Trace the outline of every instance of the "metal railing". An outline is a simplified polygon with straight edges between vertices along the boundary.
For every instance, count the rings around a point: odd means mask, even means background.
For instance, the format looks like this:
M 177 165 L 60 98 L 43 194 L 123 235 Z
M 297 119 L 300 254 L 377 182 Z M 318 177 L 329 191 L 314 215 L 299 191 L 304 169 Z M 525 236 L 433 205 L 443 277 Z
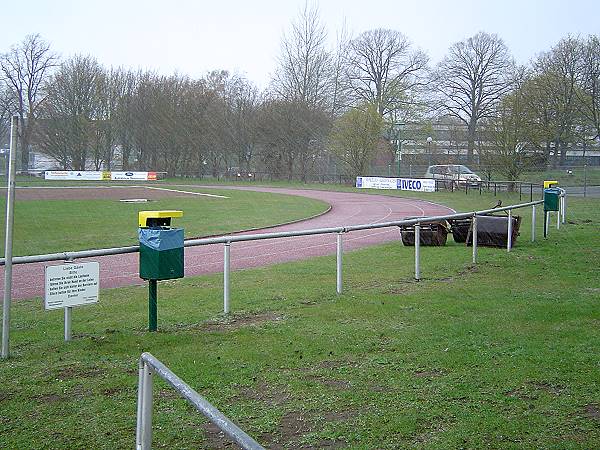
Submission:
M 473 218 L 479 215 L 483 215 L 505 211 L 511 214 L 513 210 L 532 207 L 532 241 L 535 241 L 535 206 L 543 203 L 543 199 L 525 203 L 483 210 L 437 216 L 423 217 L 387 222 L 324 228 L 295 231 L 223 236 L 219 237 L 203 238 L 186 240 L 183 246 L 188 247 L 216 244 L 224 244 L 223 309 L 225 314 L 230 312 L 230 264 L 231 244 L 238 242 L 327 234 L 337 234 L 336 271 L 336 292 L 341 293 L 343 288 L 342 283 L 343 234 L 357 231 L 399 226 L 414 225 L 418 227 L 422 224 L 452 219 Z M 133 246 L 81 251 L 56 253 L 41 255 L 12 257 L 12 264 L 22 264 L 63 260 L 70 261 L 77 259 L 139 252 L 139 246 Z M 557 221 L 557 227 L 560 227 L 560 222 L 565 223 L 566 197 L 564 190 L 561 195 L 560 208 Z M 415 278 L 420 280 L 420 269 L 419 265 L 420 255 L 419 240 L 415 239 Z M 477 253 L 477 246 L 475 241 L 473 252 Z M 0 265 L 4 265 L 4 259 L 0 259 Z M 507 250 L 510 251 L 511 246 L 507 246 Z M 509 226 L 513 225 L 509 220 Z M 548 217 L 544 217 L 547 222 Z
M 210 403 L 176 375 L 160 361 L 149 353 L 145 352 L 140 356 L 139 363 L 138 396 L 137 407 L 136 450 L 147 450 L 151 448 L 152 442 L 153 381 L 153 375 L 157 374 L 179 393 L 183 397 L 233 441 L 244 449 L 257 450 L 265 449 Z

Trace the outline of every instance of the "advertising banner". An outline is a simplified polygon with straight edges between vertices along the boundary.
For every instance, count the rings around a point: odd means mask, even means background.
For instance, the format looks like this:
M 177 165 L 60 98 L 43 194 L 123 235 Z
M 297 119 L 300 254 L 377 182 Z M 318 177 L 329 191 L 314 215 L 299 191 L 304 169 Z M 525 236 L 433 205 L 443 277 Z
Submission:
M 157 180 L 156 172 L 122 171 L 120 172 L 111 172 L 111 180 L 120 180 L 118 181 L 129 180 L 143 181 L 150 180 Z
M 380 177 L 357 177 L 356 184 L 356 188 L 377 189 L 392 189 L 425 192 L 435 192 L 435 180 L 431 179 L 394 178 Z
M 157 172 L 125 171 L 116 172 L 100 171 L 44 171 L 44 178 L 47 180 L 77 180 L 92 181 L 127 180 L 146 181 L 148 180 L 153 181 L 157 180 Z
M 73 180 L 96 181 L 100 181 L 104 179 L 104 172 L 100 171 L 45 171 L 44 176 L 45 180 Z

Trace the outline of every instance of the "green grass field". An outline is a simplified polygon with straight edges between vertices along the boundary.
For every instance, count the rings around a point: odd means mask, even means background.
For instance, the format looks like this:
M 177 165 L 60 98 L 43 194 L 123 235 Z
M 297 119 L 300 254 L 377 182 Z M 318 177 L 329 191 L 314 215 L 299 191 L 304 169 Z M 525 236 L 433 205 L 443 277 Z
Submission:
M 203 190 L 192 188 L 188 191 L 205 192 L 230 197 L 226 199 L 194 196 L 163 199 L 146 203 L 122 203 L 117 200 L 100 199 L 88 200 L 24 200 L 15 202 L 14 255 L 27 255 L 132 245 L 137 244 L 138 210 L 150 210 L 179 209 L 184 211 L 183 218 L 173 220 L 173 226 L 184 227 L 186 238 L 228 233 L 254 227 L 262 227 L 300 219 L 324 212 L 329 207 L 325 203 L 303 197 L 263 193 L 213 189 Z M 4 224 L 5 198 L 0 199 L 1 216 Z M 0 248 L 4 252 L 4 226 L 2 226 Z
M 266 447 L 273 448 L 521 448 L 595 448 L 600 440 L 600 369 L 597 352 L 600 344 L 599 201 L 573 198 L 569 200 L 568 223 L 558 231 L 552 227 L 548 240 L 529 241 L 530 217 L 525 213 L 520 237 L 511 254 L 501 249 L 480 249 L 478 266 L 471 266 L 471 250 L 452 242 L 442 248 L 422 248 L 422 282 L 413 282 L 413 250 L 396 243 L 347 253 L 344 258 L 344 294 L 335 295 L 335 256 L 232 273 L 232 317 L 222 316 L 222 274 L 161 283 L 159 294 L 159 333 L 147 334 L 147 288 L 133 287 L 102 291 L 100 304 L 75 309 L 73 319 L 74 342 L 62 342 L 62 311 L 43 312 L 40 299 L 17 302 L 13 308 L 12 357 L 0 364 L 0 449 L 45 448 L 130 448 L 134 445 L 138 356 L 144 351 L 151 352 Z M 220 443 L 201 417 L 161 381 L 155 381 L 154 443 L 157 448 L 218 448 Z M 494 198 L 445 193 L 427 196 L 460 210 L 488 207 Z

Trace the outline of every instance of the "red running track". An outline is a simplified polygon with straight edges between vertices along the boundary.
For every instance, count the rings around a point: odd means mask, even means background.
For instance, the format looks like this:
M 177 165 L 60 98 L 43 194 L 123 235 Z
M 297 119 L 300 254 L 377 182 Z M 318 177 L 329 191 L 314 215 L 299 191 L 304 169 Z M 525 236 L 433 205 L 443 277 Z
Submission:
M 357 193 L 253 187 L 249 188 L 237 187 L 234 189 L 243 189 L 303 196 L 324 201 L 331 205 L 331 210 L 323 215 L 296 223 L 243 233 L 248 234 L 343 226 L 393 221 L 408 217 L 441 215 L 453 213 L 452 209 L 426 201 L 388 196 Z M 336 253 L 336 236 L 332 234 L 233 243 L 231 247 L 231 269 L 236 270 L 269 265 Z M 138 253 L 100 257 L 89 259 L 100 262 L 101 289 L 143 284 L 138 275 Z M 44 265 L 49 264 L 59 264 L 59 262 L 13 265 L 13 299 L 21 299 L 44 296 Z M 185 276 L 223 272 L 223 244 L 185 248 Z M 345 251 L 397 240 L 401 237 L 397 227 L 363 230 L 343 235 L 343 247 Z

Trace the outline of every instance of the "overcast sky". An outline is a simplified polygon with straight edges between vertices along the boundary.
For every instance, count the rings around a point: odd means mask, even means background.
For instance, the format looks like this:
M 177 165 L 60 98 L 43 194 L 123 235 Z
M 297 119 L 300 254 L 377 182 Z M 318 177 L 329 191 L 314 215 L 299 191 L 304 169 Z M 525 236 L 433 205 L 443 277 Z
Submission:
M 281 37 L 304 4 L 304 0 L 143 0 L 45 0 L 29 0 L 25 2 L 5 1 L 0 8 L 1 26 L 0 39 L 0 52 L 4 52 L 28 34 L 39 33 L 64 58 L 77 54 L 93 55 L 102 65 L 151 69 L 163 74 L 181 73 L 200 78 L 209 70 L 224 69 L 245 75 L 261 87 L 265 87 L 274 69 Z M 388 28 L 401 31 L 418 47 L 427 52 L 434 64 L 442 58 L 450 45 L 482 30 L 500 35 L 519 63 L 525 63 L 540 52 L 548 49 L 567 34 L 600 34 L 600 0 L 420 0 L 416 1 L 370 0 L 322 0 L 312 3 L 318 5 L 322 21 L 327 27 L 332 45 L 344 21 L 354 35 L 372 28 Z

